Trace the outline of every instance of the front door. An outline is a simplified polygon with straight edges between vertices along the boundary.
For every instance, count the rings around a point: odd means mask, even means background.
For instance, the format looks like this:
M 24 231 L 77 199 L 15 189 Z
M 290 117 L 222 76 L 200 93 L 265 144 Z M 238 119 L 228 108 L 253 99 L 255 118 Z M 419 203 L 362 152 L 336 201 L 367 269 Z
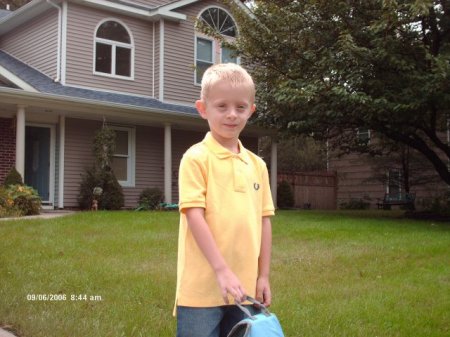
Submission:
M 26 185 L 31 186 L 37 190 L 42 200 L 43 205 L 52 203 L 51 196 L 50 182 L 51 182 L 50 170 L 51 166 L 51 127 L 31 126 L 26 126 L 25 145 L 25 176 L 24 180 Z

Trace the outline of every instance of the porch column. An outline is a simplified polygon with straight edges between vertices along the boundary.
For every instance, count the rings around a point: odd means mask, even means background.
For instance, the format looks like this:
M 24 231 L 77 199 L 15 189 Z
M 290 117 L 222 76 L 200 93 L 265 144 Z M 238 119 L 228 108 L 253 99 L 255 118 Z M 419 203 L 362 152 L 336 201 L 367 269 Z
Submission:
M 64 206 L 64 167 L 65 145 L 65 116 L 61 115 L 59 117 L 59 168 L 58 185 L 59 183 L 58 190 L 58 208 L 63 210 Z
M 171 132 L 171 127 L 170 123 L 165 125 L 164 140 L 164 194 L 166 203 L 172 203 L 172 155 Z
M 24 182 L 26 177 L 24 176 L 25 170 L 25 106 L 17 106 L 16 123 L 16 166 L 15 164 L 16 169 L 20 174 Z
M 270 180 L 272 196 L 275 207 L 277 206 L 277 145 L 276 138 L 274 137 L 272 138 L 271 149 L 271 165 Z

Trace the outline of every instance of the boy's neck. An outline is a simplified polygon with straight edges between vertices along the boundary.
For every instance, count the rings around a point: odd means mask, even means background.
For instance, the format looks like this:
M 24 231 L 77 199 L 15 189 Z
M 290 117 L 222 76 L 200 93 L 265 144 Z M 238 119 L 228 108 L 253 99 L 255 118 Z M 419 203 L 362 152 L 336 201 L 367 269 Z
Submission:
M 222 146 L 232 152 L 238 154 L 240 153 L 239 141 L 238 138 L 234 139 L 228 139 L 220 137 L 219 137 L 213 133 L 211 133 L 213 138 Z

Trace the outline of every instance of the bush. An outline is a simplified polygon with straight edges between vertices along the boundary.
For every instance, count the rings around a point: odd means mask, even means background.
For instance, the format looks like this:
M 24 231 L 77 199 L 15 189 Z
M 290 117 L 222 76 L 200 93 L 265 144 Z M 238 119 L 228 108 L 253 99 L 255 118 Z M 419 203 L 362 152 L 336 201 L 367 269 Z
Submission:
M 15 185 L 10 185 L 7 187 L 0 187 L 0 217 L 14 216 L 35 215 L 40 214 L 41 204 L 41 200 L 36 190 L 31 187 L 17 184 Z
M 163 202 L 163 197 L 164 199 L 163 192 L 158 188 L 146 188 L 140 193 L 139 200 L 138 210 L 153 210 L 158 208 L 161 202 Z
M 84 175 L 82 175 L 82 181 L 80 185 L 80 190 L 78 198 L 78 202 L 81 209 L 91 209 L 93 199 L 98 200 L 98 209 L 109 210 L 120 210 L 124 205 L 124 197 L 122 188 L 116 178 L 111 169 L 98 170 L 94 167 L 86 170 Z M 100 194 L 99 191 L 103 191 Z
M 294 197 L 294 195 L 291 186 L 288 182 L 283 180 L 278 184 L 277 193 L 277 204 L 278 208 L 283 209 L 291 208 L 293 207 L 295 202 Z
M 434 214 L 439 215 L 450 216 L 450 192 L 446 192 L 439 196 L 435 197 L 431 200 L 426 203 L 424 203 L 424 210 Z
M 12 167 L 11 169 L 5 178 L 5 180 L 3 184 L 6 188 L 7 187 L 10 185 L 23 185 L 23 181 L 21 176 L 19 172 L 17 171 L 15 167 Z
M 352 199 L 348 202 L 345 202 L 340 204 L 340 209 L 349 210 L 362 210 L 369 209 L 370 207 L 370 202 L 366 201 L 362 199 Z

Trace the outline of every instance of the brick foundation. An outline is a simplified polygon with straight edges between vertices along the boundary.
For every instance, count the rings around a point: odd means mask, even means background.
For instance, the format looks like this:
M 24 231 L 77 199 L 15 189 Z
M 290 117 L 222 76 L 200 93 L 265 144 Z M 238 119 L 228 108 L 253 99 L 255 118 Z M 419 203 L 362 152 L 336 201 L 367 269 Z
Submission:
M 0 118 L 0 184 L 2 184 L 6 176 L 12 167 L 15 166 L 15 153 L 16 147 L 15 143 L 16 139 L 14 119 L 8 118 Z

